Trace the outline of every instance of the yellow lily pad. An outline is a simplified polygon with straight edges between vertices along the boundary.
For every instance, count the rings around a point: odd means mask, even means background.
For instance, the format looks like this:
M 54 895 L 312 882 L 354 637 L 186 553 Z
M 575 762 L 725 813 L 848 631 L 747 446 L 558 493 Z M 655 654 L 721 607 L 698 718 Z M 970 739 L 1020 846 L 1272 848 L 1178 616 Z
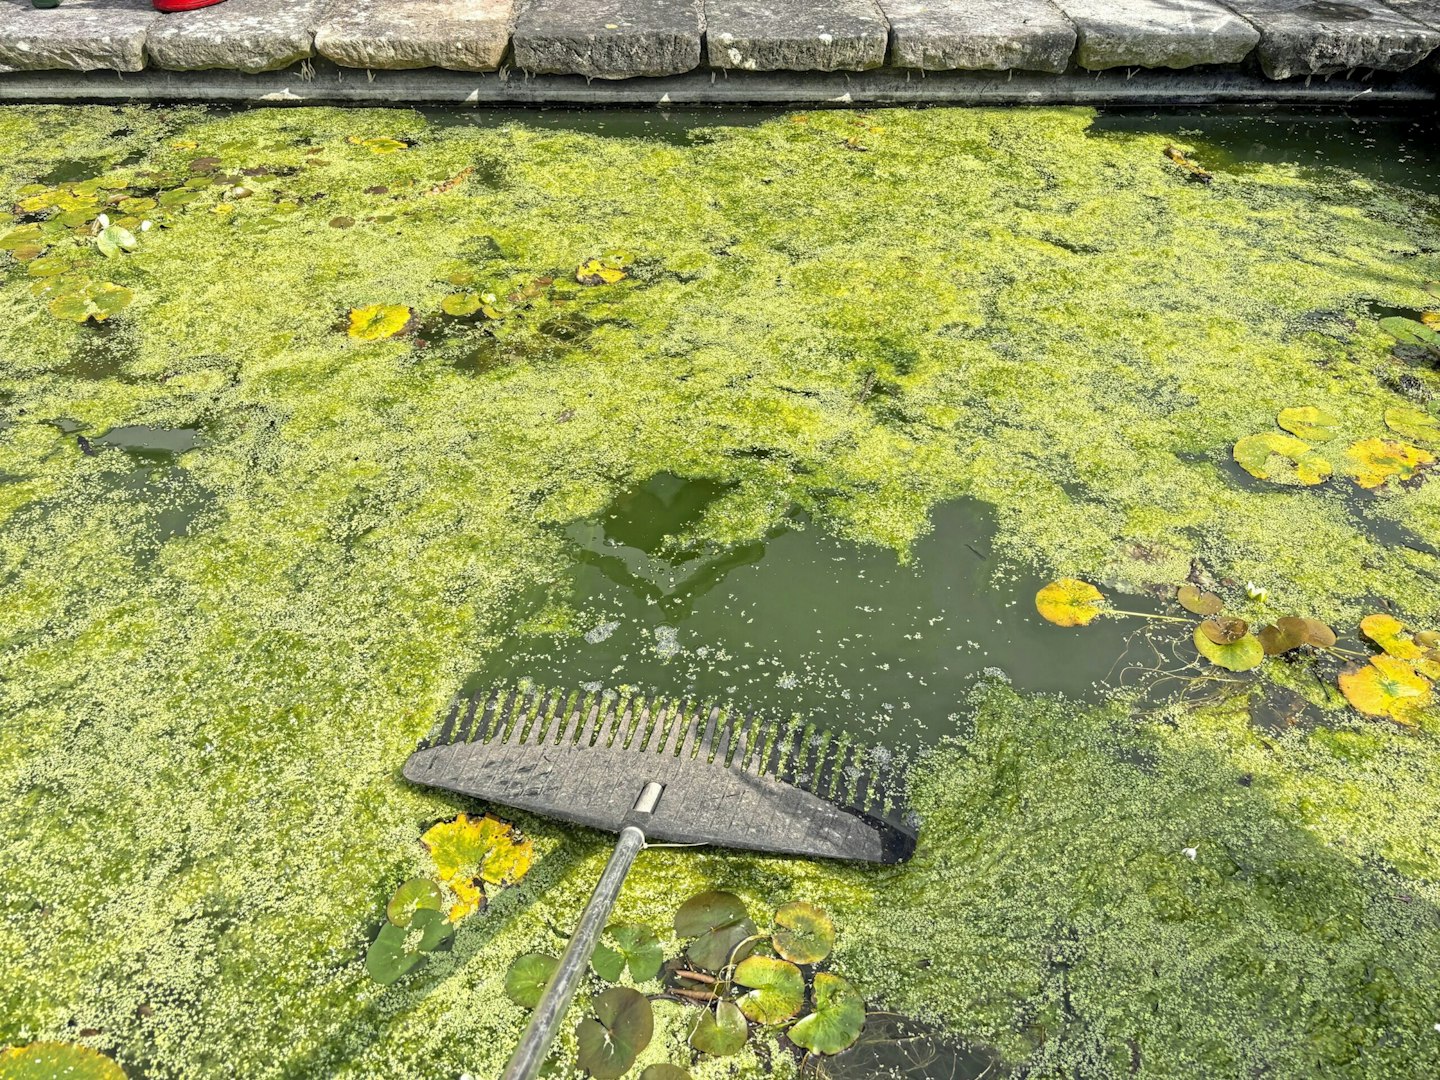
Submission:
M 533 843 L 522 836 L 509 824 L 491 816 L 472 818 L 462 812 L 452 821 L 435 824 L 420 838 L 435 862 L 437 875 L 458 898 L 448 913 L 451 921 L 457 921 L 480 909 L 484 900 L 483 884 L 496 886 L 518 882 L 528 871 L 534 858 Z
M 1104 612 L 1104 597 L 1096 587 L 1080 579 L 1062 578 L 1048 584 L 1036 593 L 1036 608 L 1040 615 L 1048 621 L 1059 626 L 1071 627 L 1087 625 Z
M 1286 408 L 1278 414 L 1277 423 L 1284 430 L 1299 438 L 1313 443 L 1329 441 L 1335 437 L 1336 433 L 1334 427 L 1338 422 L 1336 417 L 1322 409 L 1312 406 Z
M 1366 664 L 1353 666 L 1338 676 L 1339 687 L 1350 704 L 1366 715 L 1385 717 L 1406 725 L 1414 725 L 1414 713 L 1429 705 L 1433 697 L 1432 686 L 1410 663 L 1392 656 L 1379 655 Z
M 348 335 L 353 339 L 363 341 L 377 341 L 392 337 L 404 330 L 411 320 L 413 313 L 409 307 L 402 305 L 371 305 L 350 310 Z
M 1233 446 L 1233 459 L 1249 473 L 1258 479 L 1291 486 L 1312 486 L 1320 484 L 1332 474 L 1333 468 L 1329 461 L 1314 451 L 1310 444 L 1298 438 L 1270 433 L 1263 433 L 1242 438 Z
M 1361 633 L 1378 646 L 1389 656 L 1408 661 L 1419 658 L 1425 650 L 1405 633 L 1404 624 L 1398 619 L 1390 615 L 1381 613 L 1367 616 L 1360 621 L 1359 628 Z
M 1265 659 L 1265 649 L 1255 634 L 1246 633 L 1230 644 L 1221 644 L 1211 640 L 1198 626 L 1193 635 L 1194 644 L 1201 655 L 1212 664 L 1233 672 L 1247 671 L 1259 666 Z
M 1386 425 L 1400 436 L 1418 443 L 1433 446 L 1440 446 L 1440 419 L 1420 409 L 1408 407 L 1393 407 L 1386 410 L 1384 417 Z
M 105 1055 L 81 1045 L 59 1042 L 40 1042 L 23 1046 L 0 1049 L 0 1076 L 7 1080 L 55 1080 L 60 1077 L 69 1080 L 125 1080 L 125 1073 L 117 1063 Z
M 628 275 L 626 271 L 615 265 L 609 265 L 607 260 L 597 259 L 589 259 L 578 267 L 576 273 L 576 279 L 581 284 L 593 286 L 603 284 L 613 284 L 625 279 Z
M 1370 438 L 1353 443 L 1345 452 L 1345 466 L 1347 474 L 1362 488 L 1373 489 L 1381 486 L 1391 480 L 1407 481 L 1435 462 L 1434 456 L 1420 448 L 1393 440 Z

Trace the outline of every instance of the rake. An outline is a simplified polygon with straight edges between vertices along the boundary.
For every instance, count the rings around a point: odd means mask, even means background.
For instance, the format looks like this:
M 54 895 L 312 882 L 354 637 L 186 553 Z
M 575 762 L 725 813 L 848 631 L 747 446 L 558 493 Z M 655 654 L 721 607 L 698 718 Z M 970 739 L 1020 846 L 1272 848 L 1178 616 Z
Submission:
M 902 805 L 900 771 L 885 766 L 870 768 L 868 749 L 798 722 L 766 723 L 754 715 L 734 716 L 718 706 L 658 697 L 510 689 L 457 697 L 443 721 L 408 759 L 402 773 L 409 780 L 620 836 L 502 1079 L 534 1080 L 636 856 L 650 840 L 884 864 L 900 863 L 912 854 L 918 836 L 915 821 Z

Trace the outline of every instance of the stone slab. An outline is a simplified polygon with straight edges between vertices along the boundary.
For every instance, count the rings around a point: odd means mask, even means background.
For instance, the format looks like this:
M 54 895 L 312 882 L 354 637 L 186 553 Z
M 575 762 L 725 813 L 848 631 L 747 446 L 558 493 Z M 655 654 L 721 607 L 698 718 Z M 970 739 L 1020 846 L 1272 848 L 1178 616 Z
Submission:
M 1440 46 L 1440 31 L 1422 24 L 1375 0 L 1233 0 L 1232 6 L 1258 28 L 1262 37 L 1256 53 L 1263 71 L 1271 78 L 1280 79 L 1298 75 L 1325 75 L 1356 69 L 1404 70 L 1415 65 Z
M 277 70 L 314 55 L 315 32 L 330 6 L 331 0 L 230 0 L 217 6 L 162 17 L 150 28 L 145 47 L 152 65 L 171 70 L 201 70 L 217 68 L 254 73 Z
M 926 70 L 1030 70 L 1057 73 L 1065 71 L 1077 43 L 1074 25 L 1048 0 L 880 0 L 881 8 L 890 25 L 890 62 L 893 66 Z
M 699 67 L 704 26 L 703 0 L 521 0 L 513 37 L 514 65 L 533 74 L 574 74 L 603 79 L 680 74 Z
M 1090 71 L 1117 67 L 1182 68 L 1200 65 L 1240 63 L 1258 43 L 1260 35 L 1250 24 L 1216 0 L 1057 0 L 1057 4 L 1075 25 L 1077 33 L 1076 63 Z
M 513 0 L 335 0 L 315 33 L 315 51 L 341 66 L 380 70 L 434 67 L 462 71 L 494 71 L 504 62 L 514 18 Z
M 106 69 L 123 72 L 137 72 L 145 67 L 145 39 L 150 26 L 158 17 L 149 0 L 69 0 L 55 9 L 36 9 L 26 0 L 0 0 L 0 72 L 54 70 L 88 71 Z
M 752 71 L 812 71 L 867 70 L 884 64 L 890 26 L 875 0 L 706 0 L 707 57 L 711 67 Z

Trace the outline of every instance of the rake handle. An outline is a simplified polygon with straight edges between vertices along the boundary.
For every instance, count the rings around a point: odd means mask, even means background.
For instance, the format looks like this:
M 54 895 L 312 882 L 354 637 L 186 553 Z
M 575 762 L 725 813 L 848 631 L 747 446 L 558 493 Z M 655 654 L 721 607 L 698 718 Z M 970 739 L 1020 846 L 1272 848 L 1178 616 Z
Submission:
M 636 826 L 627 826 L 620 834 L 616 846 L 581 915 L 579 922 L 503 1075 L 501 1080 L 534 1080 L 543 1064 L 554 1036 L 572 1000 L 581 977 L 599 940 L 625 879 L 637 856 L 645 845 L 645 834 Z

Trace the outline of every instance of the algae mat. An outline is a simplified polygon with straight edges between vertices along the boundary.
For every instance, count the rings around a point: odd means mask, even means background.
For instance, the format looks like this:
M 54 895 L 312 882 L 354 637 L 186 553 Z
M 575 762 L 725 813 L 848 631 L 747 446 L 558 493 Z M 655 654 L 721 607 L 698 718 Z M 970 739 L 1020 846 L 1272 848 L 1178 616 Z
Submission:
M 1197 577 L 1251 621 L 1294 612 L 1347 628 L 1383 609 L 1420 628 L 1440 622 L 1440 485 L 1422 474 L 1367 490 L 1338 474 L 1313 488 L 1264 483 L 1235 465 L 1231 447 L 1297 406 L 1325 410 L 1339 447 L 1386 435 L 1386 410 L 1427 408 L 1440 379 L 1421 348 L 1395 344 L 1379 317 L 1423 311 L 1440 270 L 1440 200 L 1391 175 L 1225 156 L 1203 136 L 1105 124 L 1086 111 L 823 113 L 694 128 L 664 139 L 511 119 L 479 124 L 398 112 L 0 109 L 0 709 L 0 1041 L 78 1040 L 111 1054 L 134 1076 L 493 1076 L 524 1020 L 501 986 L 516 954 L 555 949 L 605 855 L 602 840 L 525 819 L 536 867 L 459 928 L 453 948 L 391 988 L 369 982 L 362 959 L 396 884 L 424 869 L 420 833 L 467 805 L 403 785 L 397 768 L 454 688 L 516 634 L 584 635 L 590 613 L 569 593 L 573 530 L 659 476 L 713 485 L 687 541 L 718 553 L 756 542 L 799 514 L 828 537 L 912 557 L 941 502 L 991 507 L 995 592 L 1029 606 L 1022 581 L 1074 575 L 1151 605 Z M 1040 1076 L 1431 1076 L 1440 1070 L 1437 724 L 1427 712 L 1409 729 L 1351 711 L 1309 658 L 1291 659 L 1185 697 L 1081 703 L 1019 691 L 993 671 L 956 696 L 916 773 L 926 838 L 914 863 L 888 872 L 655 849 L 642 857 L 619 914 L 663 930 L 678 901 L 704 887 L 733 889 L 759 910 L 793 898 L 824 903 L 842 928 L 835 961 L 875 1004 L 926 1018 Z M 795 1058 L 763 1036 L 738 1057 L 694 1062 L 681 1042 L 684 1006 L 662 1002 L 646 1062 L 683 1062 L 698 1077 L 791 1073 Z M 1251 718 L 1283 691 L 1306 718 L 1264 728 Z M 1050 645 L 1060 666 L 1087 630 L 1055 630 Z

